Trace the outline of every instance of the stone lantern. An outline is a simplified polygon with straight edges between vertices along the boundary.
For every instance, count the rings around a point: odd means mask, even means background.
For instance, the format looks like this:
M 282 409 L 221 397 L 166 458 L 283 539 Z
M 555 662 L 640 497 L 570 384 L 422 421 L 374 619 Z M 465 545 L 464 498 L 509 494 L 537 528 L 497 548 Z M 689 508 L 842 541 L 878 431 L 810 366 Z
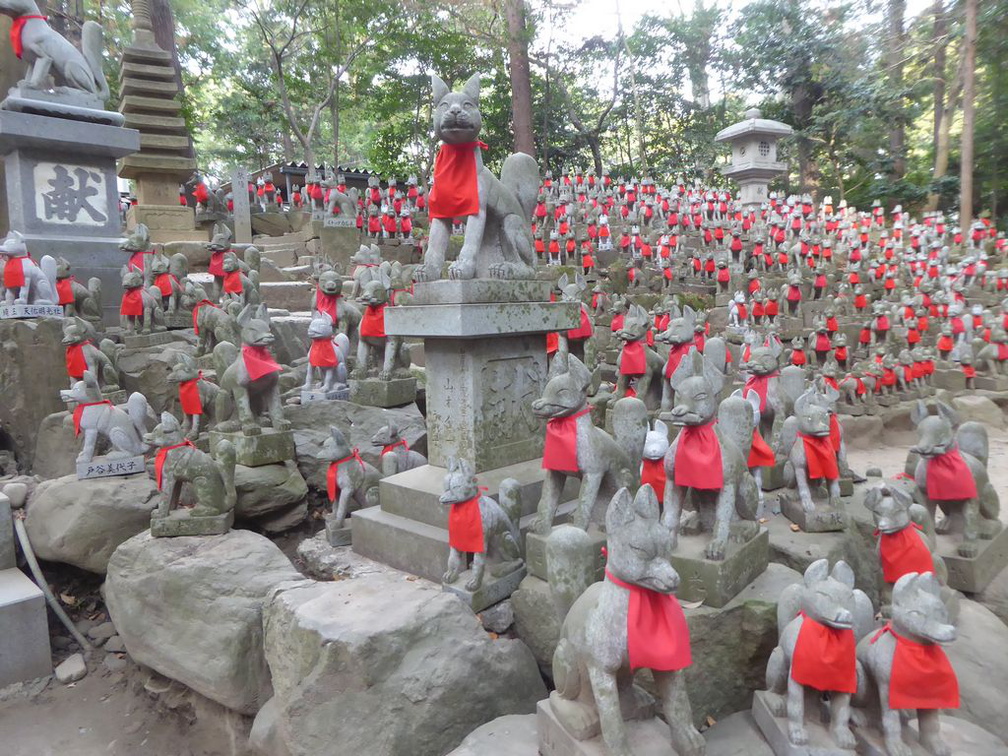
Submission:
M 777 139 L 793 134 L 793 129 L 786 124 L 761 117 L 761 111 L 755 107 L 746 111 L 744 120 L 720 131 L 715 138 L 715 142 L 728 142 L 732 150 L 731 164 L 722 168 L 723 175 L 736 181 L 740 185 L 739 199 L 743 205 L 760 205 L 768 199 L 767 186 L 769 180 L 787 169 L 786 163 L 777 161 Z

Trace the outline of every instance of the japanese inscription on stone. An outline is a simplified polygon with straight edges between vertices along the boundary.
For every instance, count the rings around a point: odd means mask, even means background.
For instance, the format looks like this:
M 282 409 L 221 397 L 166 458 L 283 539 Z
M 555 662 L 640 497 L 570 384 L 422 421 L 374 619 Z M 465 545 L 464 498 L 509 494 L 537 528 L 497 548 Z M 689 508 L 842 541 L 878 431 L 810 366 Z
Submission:
M 39 162 L 34 166 L 35 200 L 35 210 L 37 218 L 48 223 L 68 225 L 104 226 L 108 223 L 109 215 L 105 177 L 102 171 L 94 167 L 46 162 Z

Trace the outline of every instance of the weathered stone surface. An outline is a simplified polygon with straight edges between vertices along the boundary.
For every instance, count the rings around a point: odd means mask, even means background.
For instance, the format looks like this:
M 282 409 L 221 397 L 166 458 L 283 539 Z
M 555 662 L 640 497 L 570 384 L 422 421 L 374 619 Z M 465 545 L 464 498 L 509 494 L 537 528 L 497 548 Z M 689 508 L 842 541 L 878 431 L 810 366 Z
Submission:
M 975 601 L 961 599 L 957 640 L 946 647 L 946 652 L 959 680 L 961 706 L 956 715 L 983 727 L 1003 740 L 1008 741 L 1008 720 L 1004 716 L 1004 681 L 1008 679 L 1008 656 L 1003 649 L 1008 649 L 1008 628 L 997 616 Z
M 268 212 L 266 213 L 257 213 L 251 216 L 253 233 L 257 235 L 272 236 L 280 236 L 291 231 L 291 226 L 285 214 L 274 212 Z
M 477 726 L 503 714 L 530 713 L 546 692 L 529 650 L 519 640 L 491 640 L 468 609 L 434 585 L 397 576 L 376 574 L 352 580 L 301 586 L 276 594 L 264 612 L 265 642 L 278 708 L 277 731 L 292 756 L 305 756 L 326 752 L 337 742 L 342 752 L 375 756 L 443 754 L 455 746 Z
M 956 396 L 952 401 L 952 406 L 959 414 L 961 421 L 975 421 L 982 422 L 993 427 L 1000 428 L 1004 426 L 1004 416 L 1000 408 L 991 399 L 984 396 L 966 395 Z
M 980 593 L 972 597 L 983 605 L 1001 619 L 1008 626 L 1008 569 L 1001 571 L 997 577 Z
M 468 735 L 457 748 L 451 751 L 447 756 L 535 756 L 538 752 L 538 741 L 536 715 L 532 714 L 508 715 L 498 718 L 479 727 Z
M 75 653 L 69 657 L 57 666 L 54 671 L 58 681 L 64 684 L 68 684 L 79 680 L 86 676 L 87 672 L 87 668 L 83 656 L 79 653 Z
M 37 321 L 0 320 L 0 387 L 3 393 L 3 400 L 0 404 L 0 441 L 6 437 L 23 471 L 30 470 L 34 459 L 37 430 L 44 417 L 63 408 L 57 391 L 68 387 L 63 348 L 59 345 L 62 338 L 61 321 L 54 319 L 45 319 Z
M 514 622 L 514 613 L 510 598 L 499 603 L 480 612 L 479 616 L 484 628 L 489 631 L 501 634 L 508 630 Z
M 178 338 L 167 344 L 135 350 L 124 350 L 118 361 L 123 389 L 129 392 L 137 391 L 143 394 L 154 412 L 159 413 L 168 409 L 172 403 L 177 401 L 178 391 L 177 384 L 169 383 L 167 377 L 173 365 L 179 358 L 180 352 L 195 357 L 195 337 L 190 334 L 183 336 L 180 330 L 171 333 Z
M 150 513 L 158 504 L 158 493 L 154 482 L 146 475 L 78 481 L 76 474 L 41 482 L 27 505 L 26 529 L 37 556 L 46 560 L 67 563 L 92 572 L 104 573 L 112 555 L 118 546 L 149 527 Z
M 62 410 L 46 416 L 39 425 L 35 446 L 33 472 L 43 478 L 55 478 L 76 473 L 76 457 L 80 449 L 80 440 L 75 438 L 69 412 Z
M 871 446 L 877 444 L 883 430 L 883 423 L 881 418 L 876 416 L 857 416 L 841 415 L 839 418 L 843 432 L 843 436 L 846 444 L 852 447 Z
M 515 631 L 530 649 L 543 674 L 552 680 L 552 660 L 559 638 L 562 623 L 557 616 L 549 586 L 544 580 L 531 576 L 527 576 L 512 595 L 511 600 L 514 616 Z
M 237 494 L 235 517 L 250 519 L 270 518 L 303 502 L 308 492 L 307 485 L 293 460 L 285 463 L 264 465 L 259 467 L 246 467 L 238 464 L 235 469 L 235 482 Z
M 311 316 L 287 315 L 270 318 L 271 329 L 276 339 L 272 348 L 275 357 L 282 365 L 292 365 L 294 361 L 306 357 L 310 346 L 310 341 L 307 335 L 307 329 Z M 307 309 L 310 296 L 305 296 L 297 301 L 303 309 Z M 302 374 L 301 383 L 305 379 Z
M 394 409 L 385 409 L 364 406 L 342 401 L 319 401 L 306 405 L 285 407 L 285 416 L 292 424 L 297 452 L 298 467 L 311 489 L 325 492 L 328 461 L 317 459 L 323 443 L 330 436 L 329 427 L 334 424 L 343 431 L 351 448 L 357 448 L 365 461 L 381 469 L 380 457 L 381 447 L 371 445 L 371 437 L 391 420 L 397 423 L 400 433 L 412 449 L 425 454 L 427 446 L 426 428 L 423 417 L 415 405 Z
M 720 720 L 704 734 L 707 740 L 707 756 L 773 756 L 773 751 L 763 738 L 749 711 L 742 711 L 730 715 Z
M 273 693 L 263 648 L 262 609 L 267 596 L 277 586 L 301 580 L 293 565 L 270 540 L 248 531 L 234 530 L 222 536 L 153 538 L 146 532 L 121 545 L 110 560 L 106 588 L 106 602 L 112 619 L 132 659 L 178 681 L 226 707 L 245 714 L 255 714 Z

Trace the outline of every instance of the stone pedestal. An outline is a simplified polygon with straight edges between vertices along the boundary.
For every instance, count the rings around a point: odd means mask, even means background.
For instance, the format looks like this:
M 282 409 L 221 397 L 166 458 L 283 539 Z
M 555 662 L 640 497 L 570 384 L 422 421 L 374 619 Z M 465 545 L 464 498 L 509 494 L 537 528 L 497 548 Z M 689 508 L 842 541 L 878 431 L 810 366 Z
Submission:
M 532 521 L 544 476 L 540 463 L 544 434 L 542 424 L 531 412 L 531 402 L 541 395 L 546 375 L 545 332 L 575 328 L 578 314 L 574 304 L 550 303 L 550 282 L 478 280 L 470 281 L 440 281 L 416 285 L 413 305 L 386 309 L 385 327 L 390 336 L 423 337 L 427 377 L 428 465 L 385 478 L 379 484 L 381 505 L 354 513 L 353 548 L 357 552 L 397 568 L 440 582 L 448 556 L 447 509 L 438 502 L 449 457 L 470 460 L 489 496 L 496 496 L 504 478 L 519 480 L 523 516 L 520 526 L 525 534 Z
M 975 379 L 975 388 L 980 390 L 997 391 L 1008 391 L 1008 376 L 1002 375 L 977 375 Z
M 16 568 L 0 569 L 0 687 L 49 675 L 52 671 L 45 599 L 43 593 L 29 578 Z
M 941 737 L 952 754 L 969 754 L 969 756 L 1000 756 L 1008 751 L 1003 741 L 972 722 L 942 713 L 940 717 Z M 857 753 L 866 756 L 889 756 L 881 732 L 873 728 L 859 727 L 853 730 L 858 742 Z M 910 750 L 910 756 L 933 756 L 932 752 L 919 744 L 919 730 L 916 719 L 912 719 L 904 725 L 904 743 Z
M 546 544 L 547 538 L 535 532 L 530 532 L 525 540 L 526 564 L 529 574 L 544 581 L 548 581 L 548 575 L 546 563 Z M 588 532 L 592 552 L 595 556 L 594 572 L 596 582 L 604 579 L 606 560 L 602 550 L 606 545 L 607 539 L 605 534 L 590 526 Z
M 167 516 L 158 516 L 157 510 L 152 513 L 150 531 L 153 537 L 169 537 L 215 535 L 222 535 L 227 533 L 233 524 L 234 518 L 233 510 L 220 515 L 200 516 L 192 516 L 189 509 L 175 509 Z
M 383 381 L 376 378 L 358 379 L 350 379 L 349 384 L 349 399 L 356 404 L 386 408 L 399 407 L 413 403 L 416 399 L 416 378 L 409 377 Z
M 210 447 L 215 450 L 220 440 L 229 440 L 236 450 L 236 464 L 251 467 L 256 467 L 297 459 L 293 435 L 292 431 L 278 431 L 271 428 L 262 428 L 259 435 L 247 435 L 241 432 L 224 432 L 213 430 L 210 434 Z
M 456 595 L 476 613 L 502 601 L 513 593 L 527 574 L 524 564 L 518 562 L 516 567 L 514 562 L 500 566 L 504 568 L 496 574 L 491 570 L 494 565 L 487 565 L 480 587 L 474 591 L 467 590 L 466 585 L 473 575 L 471 568 L 463 571 L 453 583 L 442 583 L 443 591 Z
M 979 551 L 976 557 L 970 558 L 959 556 L 957 549 L 962 540 L 962 535 L 938 535 L 936 552 L 945 562 L 948 572 L 948 584 L 951 588 L 971 594 L 983 591 L 1004 568 L 1008 566 L 1008 528 L 1002 527 L 999 533 L 991 540 L 978 539 Z
M 350 397 L 350 389 L 346 386 L 327 391 L 316 389 L 309 391 L 302 389 L 301 394 L 301 403 L 306 404 L 315 401 L 340 400 L 347 401 Z
M 776 756 L 851 756 L 853 751 L 841 749 L 836 743 L 826 726 L 820 722 L 818 717 L 814 715 L 819 705 L 818 698 L 814 700 L 811 695 L 806 694 L 806 708 L 805 725 L 808 735 L 808 744 L 800 746 L 793 745 L 788 738 L 788 720 L 783 717 L 775 717 L 768 706 L 768 697 L 772 695 L 766 691 L 756 691 L 753 700 L 752 713 L 754 720 Z
M 723 607 L 766 569 L 769 562 L 769 531 L 762 527 L 756 536 L 741 544 L 730 539 L 724 560 L 714 561 L 706 558 L 705 549 L 710 540 L 710 533 L 691 535 L 680 533 L 677 547 L 669 559 L 682 580 L 676 595 L 683 602 L 702 602 L 707 606 L 715 608 Z
M 539 753 L 543 756 L 610 756 L 600 734 L 579 741 L 561 724 L 553 710 L 553 700 L 558 696 L 554 691 L 549 699 L 538 702 L 536 716 L 538 735 Z M 654 716 L 654 708 L 652 704 L 650 714 L 638 719 L 626 719 L 624 724 L 630 753 L 642 756 L 676 756 L 676 752 L 672 747 L 668 725 Z
M 92 276 L 101 278 L 104 321 L 108 324 L 117 323 L 122 289 L 120 271 L 126 259 L 118 248 L 121 226 L 115 159 L 135 152 L 140 144 L 139 134 L 135 129 L 0 109 L 0 151 L 4 156 L 9 225 L 24 235 L 29 252 L 38 260 L 44 254 L 67 258 L 78 280 L 85 281 Z
M 815 501 L 815 509 L 811 512 L 806 512 L 801 503 L 800 498 L 795 492 L 788 492 L 780 497 L 781 512 L 804 532 L 808 533 L 831 532 L 844 530 L 847 523 L 847 514 L 842 507 L 833 507 L 824 501 Z
M 134 332 L 130 333 L 124 333 L 122 338 L 123 346 L 127 349 L 142 349 L 171 343 L 177 339 L 167 331 L 159 331 L 161 332 L 141 333 Z M 192 327 L 192 322 L 190 316 L 190 327 Z
M 61 319 L 64 317 L 63 307 L 59 305 L 21 304 L 0 304 L 0 319 L 32 319 L 46 317 Z

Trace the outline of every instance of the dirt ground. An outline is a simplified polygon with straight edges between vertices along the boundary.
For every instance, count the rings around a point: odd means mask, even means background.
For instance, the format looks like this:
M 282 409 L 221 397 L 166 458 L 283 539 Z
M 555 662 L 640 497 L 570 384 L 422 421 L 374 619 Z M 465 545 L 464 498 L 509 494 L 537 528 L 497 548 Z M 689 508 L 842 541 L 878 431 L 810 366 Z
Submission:
M 139 667 L 126 659 L 126 668 L 115 672 L 104 665 L 105 652 L 98 650 L 89 662 L 89 674 L 77 683 L 62 685 L 53 678 L 33 684 L 12 686 L 0 692 L 0 756 L 242 756 L 250 722 Z M 853 439 L 848 453 L 851 466 L 860 473 L 877 466 L 886 477 L 902 471 L 907 452 L 915 440 L 914 432 L 886 432 L 878 439 Z M 78 602 L 74 620 L 83 617 L 97 623 L 106 620 L 98 591 L 98 579 L 63 573 L 54 565 L 48 565 L 47 575 L 56 588 L 76 593 Z M 1008 432 L 999 428 L 990 428 L 990 474 L 1003 502 L 1008 502 Z M 278 544 L 293 559 L 298 541 L 307 534 L 299 533 L 286 536 Z M 58 663 L 75 649 L 54 649 L 54 662 Z M 63 630 L 52 616 L 49 623 L 54 632 Z M 1008 523 L 1008 507 L 1002 507 L 1002 520 Z

